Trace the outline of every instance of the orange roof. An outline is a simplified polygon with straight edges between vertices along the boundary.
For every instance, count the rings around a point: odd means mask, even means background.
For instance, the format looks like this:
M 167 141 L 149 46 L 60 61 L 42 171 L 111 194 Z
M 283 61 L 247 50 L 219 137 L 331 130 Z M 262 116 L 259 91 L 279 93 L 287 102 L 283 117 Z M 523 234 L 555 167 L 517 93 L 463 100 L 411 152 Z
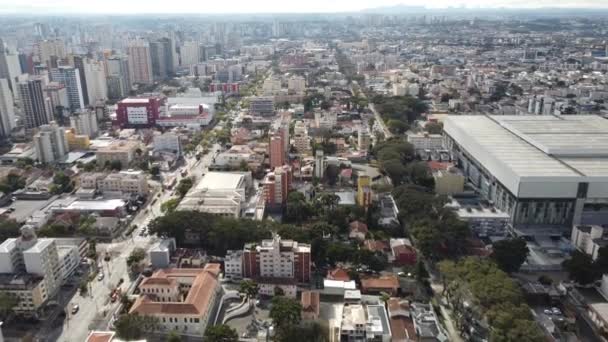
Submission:
M 204 313 L 209 305 L 211 305 L 211 300 L 218 283 L 217 279 L 220 272 L 220 264 L 207 264 L 204 269 L 188 268 L 176 268 L 159 270 L 150 277 L 143 280 L 141 285 L 151 285 L 157 282 L 163 286 L 167 283 L 160 279 L 168 279 L 172 281 L 177 285 L 177 278 L 193 278 L 189 292 L 183 302 L 155 302 L 151 298 L 144 295 L 139 297 L 133 305 L 129 313 L 137 313 L 145 315 L 161 314 L 175 314 L 198 315 Z
M 114 332 L 94 331 L 92 331 L 88 336 L 85 342 L 111 342 L 115 334 Z
M 361 284 L 362 288 L 385 289 L 396 289 L 399 287 L 399 283 L 398 278 L 394 275 L 389 275 L 376 278 L 369 278 L 361 279 Z
M 390 319 L 390 325 L 392 337 L 392 341 L 402 341 L 408 338 L 410 339 L 407 341 L 418 341 L 415 328 L 412 319 L 400 316 L 400 317 Z
M 347 271 L 339 267 L 329 271 L 328 270 L 327 279 L 333 280 L 346 281 L 350 281 L 350 276 L 349 276 Z

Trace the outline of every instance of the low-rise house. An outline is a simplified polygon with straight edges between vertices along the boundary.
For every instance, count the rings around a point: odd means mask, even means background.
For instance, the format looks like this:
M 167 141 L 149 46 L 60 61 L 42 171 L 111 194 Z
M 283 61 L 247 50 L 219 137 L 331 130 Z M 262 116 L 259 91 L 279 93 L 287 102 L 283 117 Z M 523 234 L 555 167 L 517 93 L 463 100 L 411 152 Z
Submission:
M 366 224 L 362 222 L 358 221 L 354 221 L 349 224 L 350 233 L 349 231 L 349 238 L 354 239 L 360 240 L 361 241 L 365 240 L 366 236 L 368 232 L 368 228 Z
M 401 265 L 415 265 L 417 258 L 417 253 L 415 249 L 412 245 L 409 239 L 404 238 L 400 238 L 396 239 L 390 238 L 391 257 L 389 258 L 394 264 Z
M 409 342 L 418 340 L 411 312 L 409 301 L 392 297 L 387 303 L 388 311 L 390 319 L 390 324 L 392 335 L 392 342 Z
M 346 270 L 340 267 L 337 267 L 333 269 L 328 271 L 326 279 L 330 280 L 334 280 L 347 282 L 351 280 Z
M 397 295 L 400 286 L 397 276 L 393 275 L 387 275 L 385 276 L 373 277 L 365 278 L 361 279 L 361 289 L 363 293 L 372 294 L 378 294 L 382 292 L 387 293 L 391 295 Z

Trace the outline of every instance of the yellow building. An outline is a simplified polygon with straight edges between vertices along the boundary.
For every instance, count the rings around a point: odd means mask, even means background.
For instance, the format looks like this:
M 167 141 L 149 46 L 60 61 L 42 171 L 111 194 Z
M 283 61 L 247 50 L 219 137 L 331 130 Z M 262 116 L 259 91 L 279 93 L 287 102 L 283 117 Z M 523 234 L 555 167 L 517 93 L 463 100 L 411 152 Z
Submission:
M 87 150 L 90 145 L 90 138 L 86 135 L 79 135 L 75 133 L 75 128 L 70 128 L 72 129 L 66 130 L 65 135 L 68 145 L 70 151 L 79 150 Z
M 366 208 L 371 204 L 371 180 L 370 176 L 364 175 L 358 176 L 357 186 L 358 184 L 357 195 L 357 204 Z

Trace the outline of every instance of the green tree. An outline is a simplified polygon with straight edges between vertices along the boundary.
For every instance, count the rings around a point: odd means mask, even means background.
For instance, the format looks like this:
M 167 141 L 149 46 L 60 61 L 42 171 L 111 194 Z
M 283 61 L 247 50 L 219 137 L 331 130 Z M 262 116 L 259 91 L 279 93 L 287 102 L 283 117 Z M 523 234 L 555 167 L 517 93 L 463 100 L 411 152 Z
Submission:
M 310 206 L 307 202 L 304 196 L 305 195 L 298 191 L 293 191 L 288 194 L 286 205 L 286 213 L 285 218 L 286 222 L 294 222 L 300 224 L 306 220 L 312 215 L 312 211 Z
M 6 292 L 0 292 L 0 318 L 1 316 L 4 320 L 5 319 L 12 313 L 14 308 L 19 304 L 19 298 L 16 296 L 10 293 Z
M 529 251 L 525 239 L 521 238 L 514 238 L 512 239 L 507 239 L 495 242 L 492 246 L 492 252 L 491 257 L 497 264 L 499 268 L 505 272 L 510 273 L 517 272 L 527 258 Z
M 26 178 L 19 175 L 11 172 L 7 176 L 1 184 L 0 182 L 0 190 L 6 194 L 11 193 L 17 190 L 24 188 L 26 184 Z
M 597 280 L 601 277 L 601 273 L 594 263 L 590 256 L 576 249 L 571 255 L 569 259 L 565 260 L 562 264 L 563 268 L 568 272 L 570 279 L 582 285 L 587 285 Z
M 0 218 L 0 241 L 4 241 L 9 238 L 14 238 L 20 236 L 20 229 L 21 225 L 16 221 L 12 219 L 4 218 Z
M 176 188 L 176 191 L 180 197 L 184 197 L 191 188 L 192 188 L 193 184 L 193 179 L 189 177 L 187 178 L 183 178 L 179 183 Z
M 172 330 L 167 336 L 167 342 L 181 342 L 181 338 L 179 334 L 174 330 Z
M 406 132 L 409 128 L 409 125 L 405 122 L 400 120 L 394 119 L 392 119 L 387 122 L 387 126 L 391 133 L 396 134 L 402 134 Z
M 238 342 L 239 338 L 236 330 L 224 324 L 219 325 L 210 326 L 205 330 L 204 340 L 207 342 Z
M 329 342 L 329 329 L 324 323 L 315 321 L 310 322 L 306 321 L 305 323 L 304 321 L 297 325 L 290 326 L 282 330 L 276 340 L 282 342 L 282 341 L 299 342 Z
M 62 171 L 57 171 L 54 176 L 53 179 L 54 190 L 53 193 L 58 194 L 70 192 L 73 190 L 73 184 L 70 178 Z
M 149 171 L 152 176 L 158 176 L 160 173 L 160 167 L 156 165 L 150 168 Z
M 123 167 L 121 161 L 117 160 L 112 160 L 109 166 L 111 170 L 115 170 L 120 171 L 122 168 Z
M 301 320 L 301 312 L 302 308 L 300 302 L 290 298 L 282 296 L 272 298 L 271 309 L 269 315 L 276 327 L 279 333 L 299 324 Z
M 428 122 L 425 126 L 425 130 L 430 134 L 441 134 L 443 130 L 443 125 L 442 123 L 434 122 Z
M 126 262 L 131 272 L 136 273 L 140 272 L 141 271 L 140 266 L 141 262 L 145 259 L 146 255 L 146 251 L 142 248 L 134 248 L 127 259 Z
M 417 261 L 415 268 L 415 275 L 418 282 L 421 283 L 425 281 L 429 278 L 429 274 L 423 261 L 419 258 Z
M 259 289 L 258 285 L 255 281 L 249 280 L 243 280 L 239 285 L 239 291 L 240 293 L 244 293 L 246 296 L 250 298 L 254 298 L 257 294 Z
M 125 340 L 137 340 L 142 338 L 146 332 L 153 332 L 159 328 L 159 324 L 158 319 L 152 316 L 143 316 L 135 314 L 122 314 L 114 323 L 115 330 L 118 337 Z
M 161 211 L 164 213 L 170 213 L 174 211 L 175 211 L 180 202 L 180 199 L 176 198 L 173 198 L 161 204 Z

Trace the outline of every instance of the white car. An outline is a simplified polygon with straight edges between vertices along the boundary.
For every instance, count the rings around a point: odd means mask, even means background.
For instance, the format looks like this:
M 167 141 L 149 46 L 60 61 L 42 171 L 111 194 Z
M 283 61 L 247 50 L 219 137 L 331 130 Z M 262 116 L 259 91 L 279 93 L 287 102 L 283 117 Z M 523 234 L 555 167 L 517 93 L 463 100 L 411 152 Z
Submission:
M 97 278 L 99 280 L 97 281 L 102 281 L 104 278 L 104 274 L 102 273 L 100 273 Z

